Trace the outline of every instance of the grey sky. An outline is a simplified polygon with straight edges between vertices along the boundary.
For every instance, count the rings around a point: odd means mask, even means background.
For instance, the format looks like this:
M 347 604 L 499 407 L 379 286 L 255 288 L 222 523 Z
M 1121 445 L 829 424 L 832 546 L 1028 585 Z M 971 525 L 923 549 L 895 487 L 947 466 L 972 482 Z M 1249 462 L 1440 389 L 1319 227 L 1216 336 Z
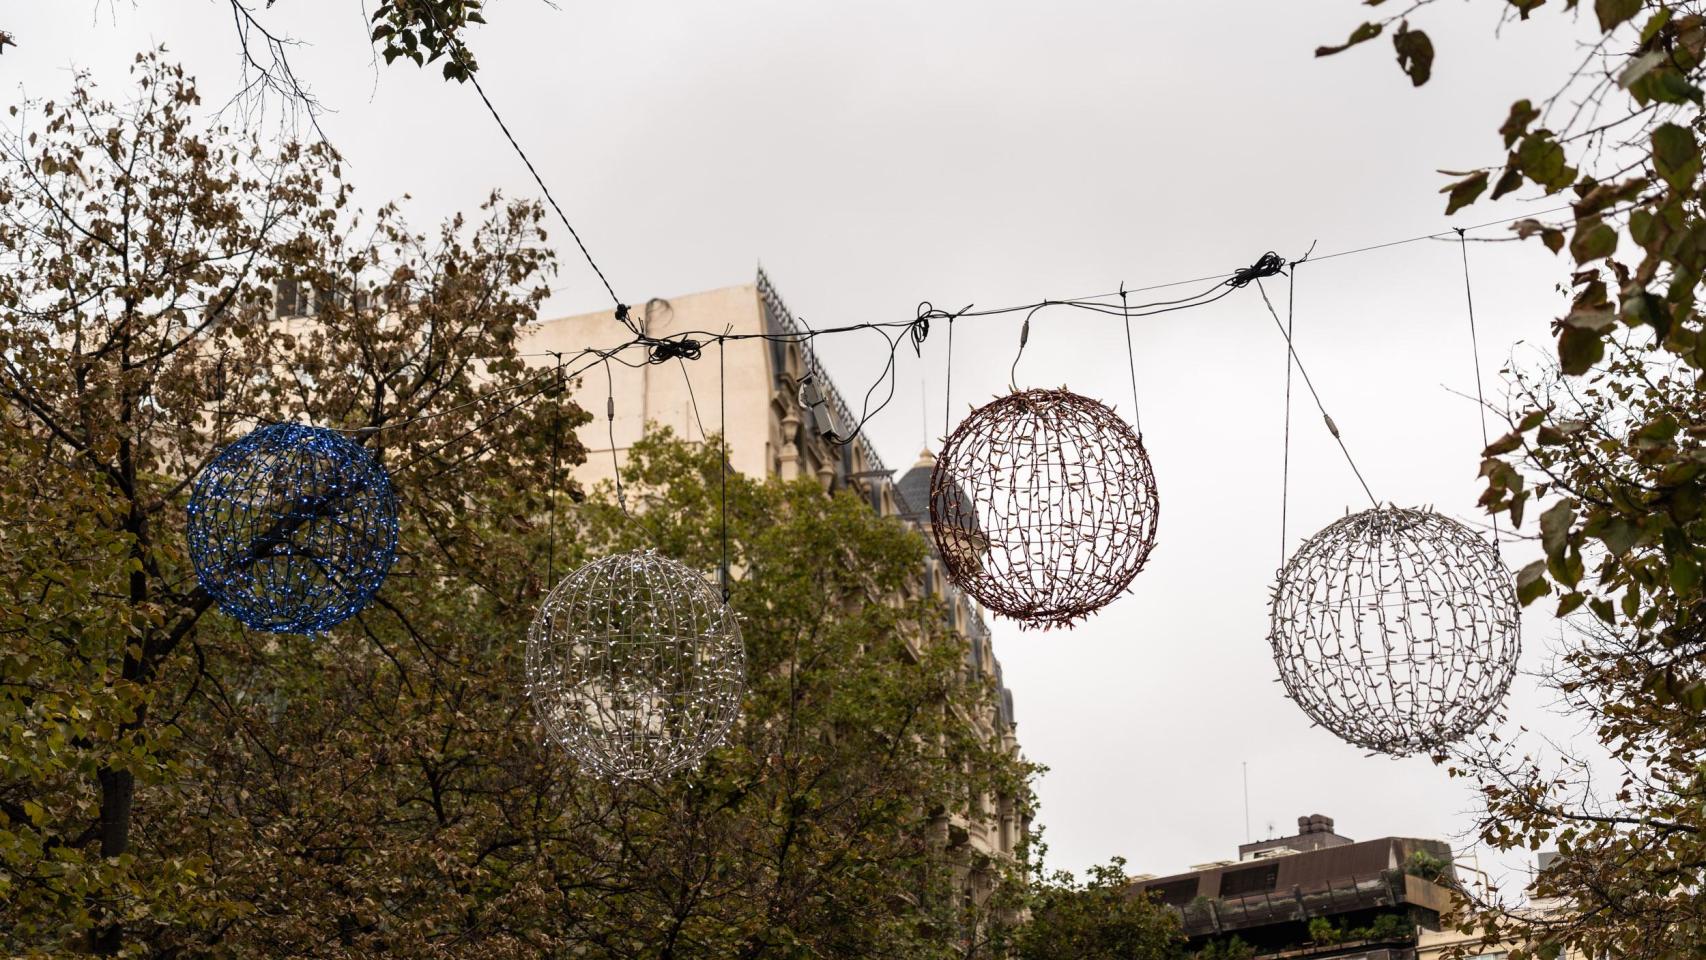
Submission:
M 1572 21 L 1549 9 L 1494 38 L 1501 3 L 1444 5 L 1427 24 L 1440 51 L 1432 84 L 1412 91 L 1384 40 L 1329 61 L 1311 58 L 1316 44 L 1341 39 L 1367 10 L 1351 0 L 1140 2 L 687 0 L 550 6 L 523 0 L 492 4 L 492 25 L 471 35 L 486 86 L 626 301 L 748 282 L 761 260 L 795 311 L 816 326 L 910 318 L 917 303 L 1001 305 L 1223 273 L 1273 250 L 1332 252 L 1560 204 L 1533 197 L 1442 219 L 1438 170 L 1497 162 L 1496 130 L 1511 99 L 1543 95 L 1572 63 Z M 1283 348 L 1253 288 L 1206 308 L 1141 322 L 1136 329 L 1143 422 L 1162 490 L 1161 542 L 1131 595 L 1075 631 L 1029 634 L 995 623 L 1026 754 L 1052 768 L 1039 786 L 1051 864 L 1076 869 L 1119 853 L 1135 871 L 1162 873 L 1233 854 L 1245 831 L 1240 763 L 1249 762 L 1251 825 L 1257 837 L 1313 811 L 1335 816 L 1342 834 L 1458 837 L 1475 798 L 1426 761 L 1371 758 L 1316 729 L 1281 695 L 1265 643 L 1267 590 L 1278 560 Z M 1457 247 L 1431 241 L 1305 266 L 1297 283 L 1297 346 L 1378 497 L 1473 519 L 1479 439 L 1473 406 L 1449 391 L 1474 391 Z M 418 226 L 477 204 L 491 187 L 526 197 L 536 192 L 472 92 L 410 67 L 375 68 L 353 0 L 281 0 L 264 18 L 305 43 L 294 66 L 332 111 L 321 119 L 367 209 L 407 193 Z M 200 79 L 211 110 L 237 87 L 236 47 L 225 0 L 62 1 L 0 5 L 19 45 L 0 58 L 0 79 L 31 97 L 63 94 L 72 65 L 92 68 L 114 97 L 127 96 L 122 70 L 139 47 L 164 42 Z M 1545 346 L 1569 265 L 1533 244 L 1477 244 L 1470 248 L 1489 384 L 1519 339 Z M 1021 385 L 1067 385 L 1128 410 L 1130 390 L 1118 322 L 1063 311 L 1039 316 L 1020 370 Z M 1294 423 L 1290 545 L 1360 502 L 1360 491 L 1316 415 L 1300 404 Z M 943 431 L 943 336 L 933 335 L 921 363 L 904 354 L 895 402 L 869 429 L 888 465 L 903 468 Z M 1017 336 L 1017 317 L 956 328 L 954 416 L 1004 387 Z M 845 338 L 822 352 L 846 394 L 859 396 L 883 359 L 875 335 Z M 564 246 L 552 316 L 606 307 L 602 290 L 577 256 Z M 1535 668 L 1557 626 L 1530 614 L 1525 641 Z M 1542 708 L 1533 679 L 1520 677 L 1512 706 L 1527 721 Z

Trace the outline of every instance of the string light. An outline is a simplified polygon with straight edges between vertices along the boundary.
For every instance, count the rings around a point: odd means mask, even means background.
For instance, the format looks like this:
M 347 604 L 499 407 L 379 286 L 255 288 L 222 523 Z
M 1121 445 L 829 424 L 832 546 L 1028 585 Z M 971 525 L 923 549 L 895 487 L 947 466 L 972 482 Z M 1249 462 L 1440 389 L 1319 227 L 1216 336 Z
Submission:
M 398 536 L 397 506 L 388 475 L 368 450 L 330 429 L 286 423 L 263 426 L 227 447 L 197 478 L 188 507 L 187 536 L 191 558 L 201 586 L 225 613 L 255 629 L 282 633 L 312 633 L 327 629 L 361 611 L 381 586 L 393 562 Z
M 1106 605 L 1126 590 L 1147 561 L 1156 539 L 1158 498 L 1153 470 L 1142 440 L 1124 420 L 1100 402 L 1063 390 L 1027 390 L 1011 393 L 971 413 L 946 440 L 932 474 L 930 492 L 932 534 L 947 571 L 954 582 L 990 610 L 1027 626 L 1068 626 Z
M 1348 515 L 1304 542 L 1281 571 L 1272 598 L 1270 643 L 1286 692 L 1314 721 L 1349 743 L 1397 756 L 1432 751 L 1463 738 L 1481 726 L 1501 703 L 1514 675 L 1520 648 L 1519 609 L 1510 575 L 1489 542 L 1459 522 L 1430 511 L 1387 506 Z
M 707 753 L 721 743 L 737 718 L 745 686 L 745 649 L 737 620 L 715 587 L 686 565 L 648 550 L 617 554 L 589 563 L 562 580 L 547 597 L 529 631 L 525 658 L 527 693 L 546 733 L 588 772 L 610 782 L 657 780 L 697 767 Z

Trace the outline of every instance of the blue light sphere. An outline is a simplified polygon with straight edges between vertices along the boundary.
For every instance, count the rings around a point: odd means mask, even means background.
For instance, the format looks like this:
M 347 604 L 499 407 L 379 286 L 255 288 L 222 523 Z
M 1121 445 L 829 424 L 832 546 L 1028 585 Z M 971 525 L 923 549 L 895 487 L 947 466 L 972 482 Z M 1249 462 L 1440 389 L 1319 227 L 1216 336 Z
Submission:
M 388 474 L 368 450 L 330 429 L 287 423 L 263 426 L 227 447 L 197 478 L 188 506 L 187 540 L 200 585 L 226 614 L 257 630 L 279 633 L 314 633 L 332 627 L 360 611 L 378 591 L 394 560 L 398 534 L 397 505 Z

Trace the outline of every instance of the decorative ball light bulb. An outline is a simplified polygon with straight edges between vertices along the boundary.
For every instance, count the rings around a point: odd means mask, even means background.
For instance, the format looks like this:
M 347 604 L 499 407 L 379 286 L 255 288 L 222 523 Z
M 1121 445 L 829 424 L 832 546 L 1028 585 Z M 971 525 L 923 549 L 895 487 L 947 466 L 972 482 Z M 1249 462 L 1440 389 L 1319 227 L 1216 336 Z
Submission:
M 1159 504 L 1153 468 L 1141 437 L 1108 406 L 1064 389 L 1013 391 L 972 412 L 946 439 L 931 476 L 930 505 L 933 538 L 950 579 L 991 611 L 1031 628 L 1070 625 L 1096 611 L 1126 591 L 1146 563 L 1155 543 Z
M 1514 675 L 1520 650 L 1519 607 L 1511 577 L 1491 543 L 1459 522 L 1428 510 L 1380 507 L 1345 516 L 1303 543 L 1281 571 L 1272 598 L 1270 644 L 1286 692 L 1315 722 L 1351 744 L 1398 756 L 1429 752 L 1462 739 L 1482 725 L 1501 704 Z
M 745 648 L 737 620 L 715 587 L 690 567 L 651 551 L 634 551 L 594 560 L 563 579 L 548 595 L 529 630 L 525 655 L 527 691 L 537 717 L 549 736 L 590 773 L 609 782 L 660 780 L 694 767 L 725 738 L 738 716 L 745 685 Z
M 388 474 L 368 450 L 333 430 L 290 423 L 266 425 L 229 445 L 198 475 L 189 500 L 186 534 L 198 582 L 224 612 L 254 629 L 282 633 L 312 633 L 328 629 L 360 611 L 380 588 L 394 561 L 398 532 L 397 505 Z

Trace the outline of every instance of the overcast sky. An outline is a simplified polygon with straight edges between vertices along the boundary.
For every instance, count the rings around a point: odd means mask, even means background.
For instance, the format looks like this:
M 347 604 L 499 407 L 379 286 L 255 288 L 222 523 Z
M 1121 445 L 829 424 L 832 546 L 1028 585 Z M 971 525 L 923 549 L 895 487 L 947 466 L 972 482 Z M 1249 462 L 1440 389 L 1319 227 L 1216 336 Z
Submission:
M 747 282 L 762 261 L 794 312 L 817 326 L 910 318 L 917 304 L 997 306 L 1226 273 L 1263 254 L 1329 253 L 1559 205 L 1558 198 L 1522 197 L 1443 219 L 1438 171 L 1498 162 L 1497 129 L 1512 99 L 1543 96 L 1574 60 L 1577 25 L 1549 8 L 1495 37 L 1500 3 L 1444 4 L 1425 22 L 1439 50 L 1433 83 L 1413 91 L 1383 40 L 1328 61 L 1312 58 L 1315 45 L 1342 39 L 1367 10 L 1351 0 L 1134 2 L 690 0 L 602 3 L 506 0 L 470 38 L 487 88 L 627 303 Z M 1026 755 L 1050 767 L 1039 787 L 1050 865 L 1075 869 L 1122 854 L 1133 872 L 1167 873 L 1234 853 L 1246 833 L 1242 769 L 1248 763 L 1250 832 L 1292 833 L 1299 814 L 1328 813 L 1345 835 L 1461 838 L 1476 798 L 1427 761 L 1371 758 L 1316 728 L 1281 693 L 1266 642 L 1268 590 L 1278 561 L 1283 348 L 1253 288 L 1205 308 L 1144 321 L 1135 329 L 1143 423 L 1161 488 L 1160 543 L 1132 593 L 1073 632 L 1027 633 L 994 624 Z M 1379 498 L 1476 520 L 1478 429 L 1467 327 L 1457 246 L 1431 240 L 1302 267 L 1296 286 L 1298 350 Z M 367 209 L 408 193 L 407 211 L 422 228 L 498 188 L 515 197 L 537 192 L 472 91 L 408 66 L 377 67 L 365 41 L 365 16 L 355 0 L 282 0 L 257 15 L 302 42 L 293 65 L 330 110 L 321 119 Z M 17 98 L 62 95 L 74 67 L 90 68 L 115 98 L 128 95 L 123 70 L 139 48 L 164 43 L 200 80 L 210 113 L 239 86 L 239 66 L 227 0 L 0 2 L 0 22 L 19 42 L 0 57 L 0 77 Z M 1545 349 L 1569 265 L 1535 244 L 1485 243 L 1470 247 L 1489 384 L 1513 351 Z M 1112 319 L 1065 310 L 1038 317 L 1021 370 L 1021 385 L 1067 386 L 1130 411 L 1123 333 Z M 1293 426 L 1290 545 L 1364 501 L 1319 418 L 1300 407 Z M 937 331 L 919 361 L 904 353 L 895 403 L 868 428 L 889 466 L 903 468 L 943 434 L 944 338 Z M 1019 326 L 1016 317 L 957 327 L 952 404 L 957 416 L 1004 388 Z M 845 394 L 860 396 L 884 359 L 875 334 L 821 350 Z M 568 248 L 549 315 L 608 307 L 602 288 Z M 1526 667 L 1539 669 L 1558 629 L 1547 616 L 1528 615 Z M 1511 704 L 1521 720 L 1546 722 L 1534 679 L 1520 677 Z M 1529 549 L 1507 549 L 1514 569 Z

